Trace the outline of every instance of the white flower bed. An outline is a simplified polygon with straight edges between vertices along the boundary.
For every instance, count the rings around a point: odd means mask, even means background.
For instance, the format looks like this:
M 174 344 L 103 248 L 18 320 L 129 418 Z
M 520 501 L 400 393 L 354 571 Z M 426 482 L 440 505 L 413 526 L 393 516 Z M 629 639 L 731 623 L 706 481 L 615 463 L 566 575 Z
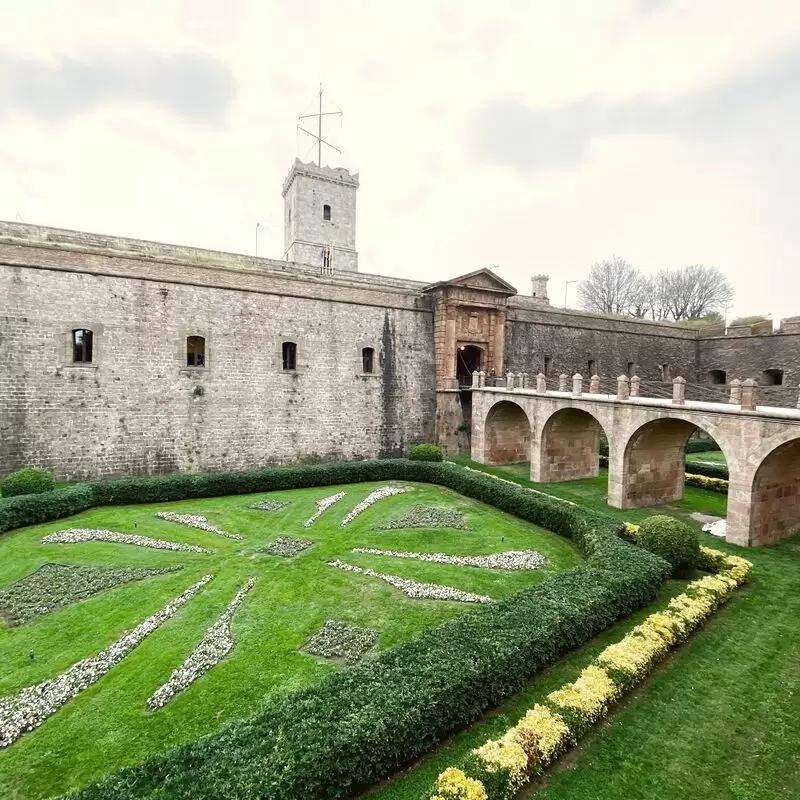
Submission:
M 316 501 L 317 511 L 304 523 L 304 527 L 309 527 L 330 507 L 343 498 L 346 494 L 346 492 L 341 492 Z
M 458 556 L 441 553 L 431 553 L 403 552 L 370 548 L 355 548 L 352 552 L 413 559 L 438 563 L 465 566 L 472 566 L 493 569 L 516 570 L 532 570 L 539 569 L 545 565 L 546 559 L 536 551 L 507 551 L 486 556 Z
M 145 536 L 133 535 L 107 530 L 79 529 L 67 529 L 53 533 L 42 538 L 42 543 L 78 543 L 90 541 L 104 541 L 134 545 L 156 549 L 161 549 L 185 552 L 211 553 L 211 550 L 194 545 L 183 544 L 150 538 Z
M 145 638 L 169 619 L 207 583 L 212 579 L 213 575 L 206 575 L 176 598 L 98 654 L 75 663 L 56 678 L 23 689 L 17 693 L 0 699 L 0 749 L 11 745 L 25 733 L 35 729 L 70 700 L 101 678 L 134 649 Z
M 340 527 L 344 527 L 360 514 L 373 504 L 384 498 L 401 494 L 410 490 L 407 488 L 388 486 L 383 486 L 373 491 L 363 500 L 356 505 L 346 516 L 340 524 Z
M 156 512 L 155 516 L 160 519 L 199 529 L 211 533 L 230 539 L 240 540 L 242 537 L 237 534 L 230 534 L 210 524 L 205 516 L 200 515 L 182 514 L 171 512 Z
M 179 668 L 173 671 L 170 677 L 147 701 L 147 708 L 152 711 L 161 708 L 178 694 L 186 689 L 196 680 L 223 660 L 231 651 L 235 644 L 231 632 L 231 619 L 246 595 L 255 586 L 256 578 L 250 578 L 237 593 L 222 615 L 207 631 L 200 643 Z
M 489 603 L 493 602 L 491 597 L 465 592 L 448 586 L 419 582 L 393 575 L 376 572 L 370 569 L 365 569 L 345 563 L 339 560 L 329 561 L 327 565 L 344 570 L 354 572 L 381 579 L 394 586 L 410 597 L 415 598 L 460 601 L 460 602 Z

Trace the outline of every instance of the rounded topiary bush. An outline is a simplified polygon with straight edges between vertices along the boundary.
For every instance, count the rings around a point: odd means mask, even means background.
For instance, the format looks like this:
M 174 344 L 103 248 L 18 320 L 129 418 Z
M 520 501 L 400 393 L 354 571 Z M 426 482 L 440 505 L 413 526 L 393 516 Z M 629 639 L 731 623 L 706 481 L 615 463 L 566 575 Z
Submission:
M 412 448 L 408 456 L 410 460 L 418 461 L 441 462 L 444 458 L 441 450 L 437 445 L 425 443 L 417 445 Z
M 673 566 L 673 572 L 679 572 L 687 570 L 695 565 L 699 556 L 700 548 L 699 538 L 695 530 L 688 524 L 678 519 L 665 515 L 654 515 L 643 521 L 636 536 L 637 542 L 640 546 L 662 557 Z
M 56 487 L 51 473 L 45 470 L 36 468 L 26 468 L 10 474 L 0 484 L 0 496 L 9 497 L 20 495 L 41 493 L 51 491 Z

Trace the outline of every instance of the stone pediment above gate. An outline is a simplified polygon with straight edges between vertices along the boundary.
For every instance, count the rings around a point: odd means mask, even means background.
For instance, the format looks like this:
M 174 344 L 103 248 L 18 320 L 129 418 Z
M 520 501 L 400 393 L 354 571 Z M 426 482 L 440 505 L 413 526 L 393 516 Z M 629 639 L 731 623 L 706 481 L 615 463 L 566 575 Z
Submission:
M 483 269 L 446 281 L 442 281 L 426 287 L 423 292 L 432 295 L 438 299 L 463 304 L 505 306 L 508 298 L 517 294 L 517 290 L 488 269 Z

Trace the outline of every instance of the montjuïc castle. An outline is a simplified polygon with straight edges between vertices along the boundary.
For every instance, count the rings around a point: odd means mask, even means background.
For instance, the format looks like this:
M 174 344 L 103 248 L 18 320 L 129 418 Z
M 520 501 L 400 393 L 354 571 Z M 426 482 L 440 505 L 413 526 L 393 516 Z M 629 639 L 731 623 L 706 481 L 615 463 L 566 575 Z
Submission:
M 670 324 L 609 317 L 550 307 L 545 274 L 532 277 L 532 289 L 519 290 L 486 269 L 451 268 L 452 279 L 429 284 L 359 272 L 355 233 L 358 174 L 295 161 L 283 185 L 285 245 L 283 261 L 0 221 L 0 475 L 27 466 L 45 467 L 61 479 L 231 469 L 319 459 L 354 459 L 401 454 L 420 441 L 437 441 L 451 453 L 468 445 L 473 371 L 484 371 L 487 381 L 501 383 L 507 373 L 544 374 L 553 389 L 562 374 L 601 375 L 603 386 L 614 384 L 618 375 L 638 376 L 654 390 L 662 383 L 667 394 L 676 375 L 687 379 L 687 397 L 722 398 L 731 379 L 756 378 L 770 405 L 795 405 L 800 374 L 800 318 L 785 319 L 776 333 L 770 324 L 742 328 L 692 330 Z

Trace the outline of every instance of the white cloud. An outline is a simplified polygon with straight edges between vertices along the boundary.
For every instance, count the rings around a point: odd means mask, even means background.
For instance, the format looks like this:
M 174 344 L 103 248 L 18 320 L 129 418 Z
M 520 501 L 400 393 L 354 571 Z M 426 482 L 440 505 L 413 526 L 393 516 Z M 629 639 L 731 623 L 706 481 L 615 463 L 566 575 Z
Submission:
M 182 243 L 252 253 L 256 222 L 261 222 L 261 255 L 282 253 L 280 186 L 295 155 L 309 159 L 311 142 L 295 133 L 296 116 L 313 109 L 319 79 L 346 116 L 328 130 L 345 152 L 340 163 L 360 173 L 358 240 L 362 270 L 434 280 L 493 264 L 524 293 L 531 273 L 550 271 L 553 301 L 563 302 L 564 280 L 582 277 L 590 262 L 616 252 L 646 270 L 700 261 L 728 271 L 740 295 L 734 312 L 800 313 L 800 281 L 792 258 L 798 247 L 796 73 L 787 54 L 800 42 L 800 9 L 789 0 L 732 7 L 722 0 L 581 2 L 415 0 L 399 5 L 356 0 L 290 2 L 169 0 L 29 0 L 0 24 L 0 47 L 6 60 L 39 65 L 39 81 L 58 75 L 63 64 L 95 65 L 100 85 L 76 112 L 48 122 L 68 101 L 62 90 L 49 100 L 17 94 L 18 108 L 0 117 L 0 217 Z M 150 78 L 178 57 L 212 68 L 188 70 L 193 101 Z M 475 119 L 484 110 L 484 130 L 496 148 L 495 158 L 477 157 Z M 527 155 L 534 170 L 516 168 Z

